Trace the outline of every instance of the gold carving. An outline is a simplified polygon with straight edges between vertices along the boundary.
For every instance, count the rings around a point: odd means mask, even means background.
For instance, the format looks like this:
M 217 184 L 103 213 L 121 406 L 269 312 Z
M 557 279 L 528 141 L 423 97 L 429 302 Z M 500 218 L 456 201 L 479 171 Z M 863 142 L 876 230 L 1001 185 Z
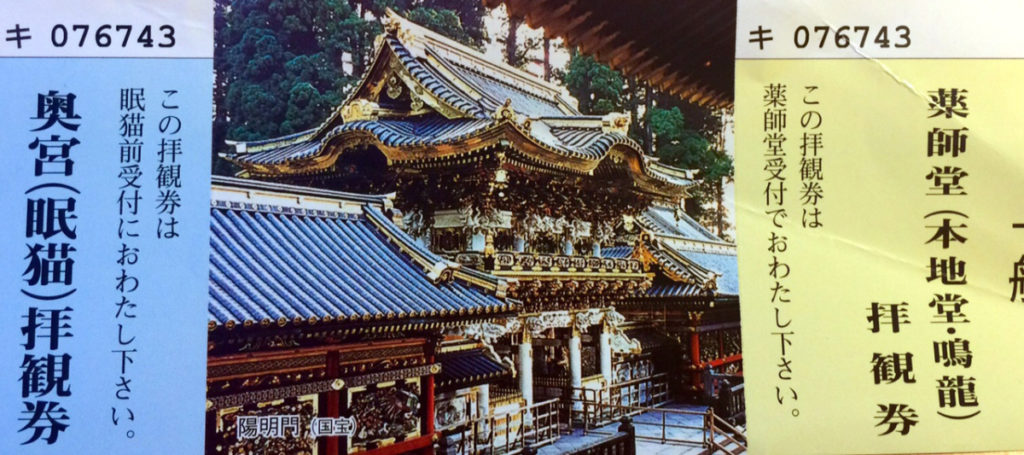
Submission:
M 421 97 L 412 94 L 410 105 L 411 110 L 416 111 L 421 110 L 424 106 L 424 102 Z
M 627 134 L 630 122 L 630 115 L 623 113 L 617 113 L 613 112 L 602 117 L 602 133 L 616 133 Z
M 361 120 L 377 120 L 380 109 L 378 104 L 364 99 L 357 99 L 350 102 L 343 107 L 341 113 L 343 119 L 346 123 Z
M 396 17 L 388 16 L 384 22 L 384 26 L 385 32 L 389 34 L 394 35 L 398 34 L 401 30 L 401 22 Z
M 386 92 L 389 97 L 393 99 L 397 99 L 401 94 L 403 90 L 403 85 L 398 76 L 393 73 L 387 80 L 387 88 Z
M 511 105 L 511 99 L 507 98 L 501 107 L 500 105 L 494 114 L 495 120 L 508 120 L 514 122 L 516 121 L 516 114 Z

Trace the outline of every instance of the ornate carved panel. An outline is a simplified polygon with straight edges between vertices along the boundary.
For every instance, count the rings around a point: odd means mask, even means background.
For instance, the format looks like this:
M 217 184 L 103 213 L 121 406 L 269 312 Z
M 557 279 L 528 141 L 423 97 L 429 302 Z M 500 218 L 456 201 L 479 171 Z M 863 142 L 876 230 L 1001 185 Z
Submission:
M 575 326 L 578 331 L 585 332 L 589 327 L 600 323 L 604 317 L 604 312 L 598 309 L 591 309 L 575 313 Z
M 442 431 L 464 424 L 468 421 L 472 412 L 471 406 L 475 406 L 475 401 L 471 399 L 470 395 L 465 394 L 438 401 L 435 406 L 435 422 L 437 430 Z
M 379 445 L 385 445 L 418 436 L 420 432 L 421 410 L 419 377 L 391 383 L 386 383 L 376 386 L 360 387 L 349 389 L 348 411 L 357 421 L 357 432 L 349 441 L 352 448 L 364 449 Z
M 706 362 L 717 359 L 722 358 L 720 346 L 720 332 L 716 331 L 704 332 L 699 335 L 700 347 L 700 362 Z
M 569 327 L 573 320 L 568 312 L 564 311 L 560 312 L 548 312 L 535 316 L 531 316 L 525 320 L 525 327 L 530 331 L 532 336 L 538 336 L 550 328 L 556 328 Z
M 723 331 L 723 335 L 724 355 L 728 357 L 742 352 L 741 345 L 741 337 L 739 329 L 728 329 Z

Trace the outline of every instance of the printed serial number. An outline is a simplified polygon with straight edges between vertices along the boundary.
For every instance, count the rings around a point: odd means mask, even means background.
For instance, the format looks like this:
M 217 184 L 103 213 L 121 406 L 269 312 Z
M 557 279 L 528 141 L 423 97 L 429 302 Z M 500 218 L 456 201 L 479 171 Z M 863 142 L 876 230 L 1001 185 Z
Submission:
M 92 28 L 87 24 L 74 24 L 69 26 L 58 24 L 51 29 L 51 41 L 54 46 L 59 48 L 69 44 L 73 46 L 77 43 L 77 47 L 86 47 L 87 43 L 95 43 L 96 47 L 105 48 L 119 43 L 122 48 L 128 47 L 130 42 L 141 47 L 150 48 L 155 45 L 162 48 L 169 48 L 175 45 L 174 27 L 170 25 L 146 25 L 135 28 L 131 25 L 115 25 L 105 24 Z M 137 33 L 133 34 L 134 29 L 138 29 Z
M 872 44 L 880 48 L 907 48 L 911 45 L 910 28 L 905 25 L 894 26 L 891 40 L 889 26 L 884 26 L 874 31 L 868 26 L 842 26 L 835 28 L 828 26 L 798 26 L 794 31 L 794 43 L 797 48 L 803 49 L 817 41 L 817 48 L 825 48 L 831 35 L 831 41 L 836 48 L 847 48 L 854 44 L 859 48 L 866 48 L 869 44 L 869 39 L 873 36 Z

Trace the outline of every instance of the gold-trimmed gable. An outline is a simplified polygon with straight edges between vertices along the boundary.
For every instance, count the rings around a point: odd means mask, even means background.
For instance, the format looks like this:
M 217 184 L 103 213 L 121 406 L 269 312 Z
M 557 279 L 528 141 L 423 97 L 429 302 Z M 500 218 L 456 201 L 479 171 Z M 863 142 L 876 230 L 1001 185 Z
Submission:
M 449 119 L 430 117 L 400 119 L 362 120 L 345 123 L 335 128 L 318 142 L 308 146 L 317 148 L 293 159 L 268 160 L 256 155 L 240 155 L 225 157 L 253 174 L 279 176 L 312 174 L 329 170 L 348 150 L 368 146 L 376 147 L 391 165 L 406 163 L 411 164 L 451 160 L 492 149 L 503 149 L 507 156 L 531 165 L 571 174 L 596 176 L 599 166 L 607 171 L 624 173 L 633 181 L 635 190 L 672 199 L 685 198 L 687 186 L 693 182 L 680 171 L 679 177 L 663 174 L 652 168 L 655 161 L 643 155 L 635 144 L 625 136 L 617 133 L 605 134 L 596 129 L 591 133 L 598 136 L 584 147 L 575 147 L 560 141 L 550 133 L 550 127 L 542 120 L 523 121 L 510 109 L 494 114 L 500 118 L 493 120 L 467 119 Z M 410 135 L 409 130 L 421 130 L 423 135 Z

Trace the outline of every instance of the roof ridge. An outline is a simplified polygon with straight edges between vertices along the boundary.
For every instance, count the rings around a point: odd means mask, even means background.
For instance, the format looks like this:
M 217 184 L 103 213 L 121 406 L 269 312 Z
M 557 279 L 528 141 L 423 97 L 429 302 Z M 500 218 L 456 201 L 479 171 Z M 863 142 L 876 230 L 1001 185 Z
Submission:
M 255 147 L 268 145 L 277 142 L 283 142 L 288 141 L 307 135 L 313 134 L 317 131 L 316 127 L 281 136 L 251 141 L 238 141 L 226 140 L 225 143 L 244 143 L 250 147 Z
M 213 175 L 211 179 L 212 186 L 221 186 L 244 190 L 254 190 L 288 194 L 300 196 L 309 196 L 369 204 L 389 205 L 394 193 L 382 194 L 375 195 L 371 194 L 347 192 L 263 181 L 241 178 Z M 300 205 L 297 201 L 294 205 Z
M 411 236 L 389 220 L 379 208 L 367 204 L 363 209 L 368 220 L 386 237 L 397 245 L 401 251 L 411 258 L 413 262 L 422 267 L 426 273 L 428 278 L 436 284 L 457 279 L 472 283 L 479 287 L 493 291 L 497 297 L 503 298 L 508 285 L 505 279 L 471 269 L 464 269 L 461 264 L 448 260 L 417 243 Z
M 489 61 L 484 54 L 465 45 L 426 28 L 407 19 L 398 14 L 390 8 L 387 8 L 385 13 L 387 18 L 386 30 L 406 30 L 412 34 L 411 38 L 421 38 L 429 44 L 439 45 L 444 51 L 455 52 L 477 61 L 483 65 L 511 75 L 521 79 L 526 82 L 544 89 L 549 90 L 556 96 L 560 94 L 560 89 L 556 86 L 527 71 L 504 64 L 499 64 Z M 408 43 L 402 40 L 406 47 L 412 50 Z
M 461 264 L 447 260 L 419 245 L 408 235 L 387 219 L 383 212 L 373 206 L 364 206 L 363 211 L 371 222 L 387 237 L 391 240 L 416 263 L 424 268 L 429 278 L 436 283 L 450 279 L 454 270 L 460 268 Z
M 436 56 L 441 59 L 443 64 L 455 66 L 463 70 L 471 72 L 479 76 L 514 89 L 520 90 L 524 94 L 538 100 L 546 102 L 557 102 L 559 100 L 547 99 L 532 92 L 527 90 L 522 90 L 522 88 L 503 79 L 494 76 L 488 73 L 459 62 L 453 62 L 438 53 L 431 48 L 428 48 L 428 51 L 438 55 Z M 493 100 L 499 103 L 503 101 L 490 97 Z M 484 93 L 487 97 L 489 94 Z

